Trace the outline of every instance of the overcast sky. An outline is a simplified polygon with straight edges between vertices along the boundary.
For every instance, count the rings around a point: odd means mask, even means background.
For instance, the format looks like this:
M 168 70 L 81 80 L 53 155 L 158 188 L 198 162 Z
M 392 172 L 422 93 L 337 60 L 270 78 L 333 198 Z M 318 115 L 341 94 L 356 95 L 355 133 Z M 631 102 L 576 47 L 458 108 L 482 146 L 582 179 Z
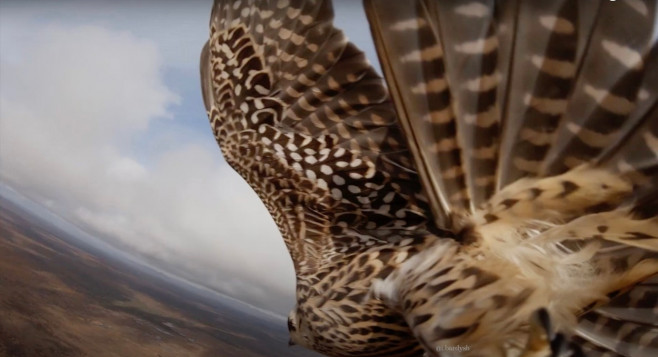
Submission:
M 118 1 L 114 0 L 26 1 L 3 0 L 0 4 L 0 183 L 11 187 L 85 230 L 166 270 L 257 306 L 285 315 L 294 304 L 294 274 L 291 261 L 273 221 L 254 193 L 224 161 L 210 130 L 200 94 L 198 72 L 199 52 L 207 37 L 211 1 Z M 340 0 L 335 3 L 337 25 L 375 61 L 369 30 L 359 1 Z

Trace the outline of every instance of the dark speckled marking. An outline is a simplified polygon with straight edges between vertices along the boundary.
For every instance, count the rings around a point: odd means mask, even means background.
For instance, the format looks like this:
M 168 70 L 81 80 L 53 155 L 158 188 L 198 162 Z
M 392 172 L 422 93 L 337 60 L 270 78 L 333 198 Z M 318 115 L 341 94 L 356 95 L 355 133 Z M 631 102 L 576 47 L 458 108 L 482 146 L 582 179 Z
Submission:
M 365 277 L 369 277 L 374 273 L 375 269 L 372 265 L 367 265 L 364 270 L 363 272 Z
M 585 212 L 592 213 L 598 213 L 612 210 L 615 206 L 610 203 L 606 202 L 602 202 L 602 203 L 597 204 L 587 208 Z
M 385 278 L 392 273 L 395 269 L 395 267 L 391 265 L 388 265 L 382 269 L 377 275 L 378 278 Z
M 625 257 L 621 257 L 619 258 L 612 258 L 611 261 L 612 265 L 612 269 L 617 272 L 623 272 L 627 270 L 628 270 L 628 261 Z
M 642 232 L 627 232 L 628 235 L 630 235 L 630 237 L 626 237 L 626 239 L 633 240 L 639 240 L 650 239 L 654 239 L 655 237 Z
M 352 306 L 348 305 L 340 305 L 340 309 L 348 313 L 354 313 L 358 312 L 358 310 Z
M 497 221 L 499 218 L 498 216 L 488 213 L 484 215 L 484 218 L 487 224 L 490 223 Z
M 440 326 L 436 326 L 434 329 L 434 334 L 439 338 L 448 339 L 457 337 L 462 335 L 468 331 L 470 327 L 458 327 L 454 328 L 446 329 Z
M 520 201 L 517 199 L 507 199 L 499 203 L 506 209 L 508 209 L 512 207 L 517 203 Z
M 563 187 L 563 191 L 556 197 L 560 198 L 564 198 L 566 197 L 580 188 L 578 185 L 570 181 L 565 180 L 561 182 L 561 183 Z
M 428 288 L 431 294 L 434 294 L 441 291 L 454 283 L 457 280 L 449 280 L 445 281 L 436 285 L 429 285 Z
M 531 199 L 535 199 L 540 196 L 543 192 L 543 190 L 538 188 L 531 188 L 530 191 Z
M 360 293 L 352 295 L 351 295 L 346 298 L 356 303 L 362 303 L 366 295 L 366 293 Z
M 423 282 L 415 286 L 412 290 L 413 291 L 419 291 L 423 289 L 427 284 L 427 282 Z
M 520 305 L 526 301 L 530 296 L 534 290 L 530 288 L 527 288 L 522 291 L 515 297 L 510 302 L 511 305 Z
M 415 317 L 412 323 L 412 327 L 415 327 L 427 321 L 432 318 L 433 315 L 431 314 L 423 314 L 425 315 L 420 315 Z
M 447 273 L 453 269 L 453 267 L 447 267 L 443 269 L 442 269 L 434 274 L 432 277 L 432 279 L 438 278 L 439 277 Z
M 471 289 L 477 289 L 490 284 L 500 279 L 499 277 L 493 274 L 484 271 L 478 268 L 474 267 L 470 267 L 462 270 L 462 277 L 466 278 L 472 275 L 476 277 L 476 281 Z
M 586 312 L 590 310 L 595 306 L 596 306 L 597 302 L 595 301 L 591 303 L 584 307 L 581 311 Z
M 456 297 L 461 294 L 467 291 L 466 289 L 458 288 L 460 289 L 455 289 L 440 295 L 440 297 L 445 298 L 451 299 Z
M 360 257 L 358 261 L 358 265 L 361 266 L 365 265 L 368 261 L 369 260 L 369 256 L 368 255 L 364 255 Z
M 504 306 L 508 300 L 508 297 L 503 295 L 495 294 L 497 295 L 493 295 L 491 299 L 493 300 L 494 305 L 494 309 L 498 309 Z

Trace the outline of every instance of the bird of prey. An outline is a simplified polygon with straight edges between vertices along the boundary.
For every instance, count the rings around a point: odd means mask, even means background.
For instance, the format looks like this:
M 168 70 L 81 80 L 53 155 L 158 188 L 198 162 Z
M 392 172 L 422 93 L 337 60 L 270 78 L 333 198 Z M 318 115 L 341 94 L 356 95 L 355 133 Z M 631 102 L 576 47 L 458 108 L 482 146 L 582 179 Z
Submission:
M 202 91 L 212 130 L 228 163 L 254 188 L 276 222 L 294 263 L 297 280 L 297 304 L 288 318 L 291 341 L 330 356 L 553 356 L 586 354 L 597 356 L 658 356 L 658 53 L 656 0 L 585 1 L 453 0 L 364 1 L 365 8 L 386 82 L 370 66 L 363 53 L 332 25 L 333 11 L 329 0 L 216 0 L 212 11 L 209 37 L 201 56 Z

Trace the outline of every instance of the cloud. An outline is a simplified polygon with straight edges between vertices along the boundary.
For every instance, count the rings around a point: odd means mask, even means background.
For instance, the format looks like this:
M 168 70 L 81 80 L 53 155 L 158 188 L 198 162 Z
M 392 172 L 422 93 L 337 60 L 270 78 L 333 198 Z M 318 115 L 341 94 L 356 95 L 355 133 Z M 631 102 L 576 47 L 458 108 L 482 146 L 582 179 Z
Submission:
M 168 114 L 166 107 L 180 99 L 163 85 L 159 71 L 161 64 L 156 47 L 151 43 L 137 39 L 128 33 L 114 33 L 95 26 L 70 27 L 50 26 L 36 31 L 30 45 L 23 48 L 2 48 L 21 59 L 13 62 L 2 61 L 1 104 L 0 125 L 2 138 L 0 149 L 4 174 L 13 177 L 14 181 L 40 181 L 43 193 L 61 191 L 72 194 L 66 201 L 72 203 L 81 200 L 87 189 L 98 184 L 84 178 L 97 176 L 106 169 L 106 165 L 122 159 L 121 146 L 130 135 L 146 128 L 154 120 L 165 120 Z
M 149 1 L 119 0 L 69 0 L 47 1 L 21 0 L 4 0 L 0 5 L 0 17 L 2 21 L 2 27 L 11 28 L 24 25 L 34 20 L 40 23 L 53 22 L 73 25 L 96 24 L 113 31 L 129 31 L 136 36 L 153 41 L 159 45 L 159 52 L 166 65 L 184 69 L 190 65 L 197 66 L 200 49 L 208 35 L 208 24 L 213 0 L 180 1 L 174 0 L 161 0 L 156 3 Z M 34 38 L 27 32 L 22 34 L 10 33 L 2 34 L 4 40 L 26 42 Z
M 172 127 L 153 129 L 171 119 L 173 106 L 181 104 L 183 99 L 164 84 L 163 56 L 156 43 L 128 32 L 112 30 L 99 26 L 51 24 L 45 27 L 15 26 L 14 31 L 30 31 L 14 37 L 30 40 L 4 42 L 0 64 L 0 179 L 85 229 L 174 273 L 251 303 L 283 314 L 291 307 L 294 284 L 292 264 L 272 220 L 249 187 L 224 162 L 208 128 L 196 135 L 180 134 Z M 138 148 L 143 144 L 157 143 L 157 155 L 143 159 Z
M 202 113 L 197 72 L 199 51 L 206 37 L 211 0 L 188 2 L 169 1 L 154 7 L 150 2 L 65 0 L 53 2 L 8 1 L 0 3 L 0 179 L 62 216 L 115 245 L 171 272 L 259 306 L 284 314 L 293 304 L 294 278 L 291 260 L 271 218 L 250 188 L 222 159 Z M 335 1 L 337 25 L 376 63 L 373 47 L 360 3 L 348 0 Z

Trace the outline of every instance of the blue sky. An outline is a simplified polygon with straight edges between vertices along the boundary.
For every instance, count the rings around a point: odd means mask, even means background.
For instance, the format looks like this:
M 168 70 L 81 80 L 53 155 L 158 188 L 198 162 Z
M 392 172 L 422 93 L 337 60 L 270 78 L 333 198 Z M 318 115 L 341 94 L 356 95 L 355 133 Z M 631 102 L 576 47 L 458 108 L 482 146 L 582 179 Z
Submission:
M 211 1 L 162 1 L 62 0 L 45 2 L 29 1 L 2 1 L 0 5 L 0 183 L 9 186 L 84 230 L 167 271 L 260 307 L 285 315 L 294 303 L 294 277 L 292 264 L 273 222 L 255 194 L 223 160 L 209 128 L 199 89 L 198 62 L 200 49 L 206 40 Z M 359 1 L 340 0 L 335 3 L 337 23 L 374 61 L 374 54 L 368 27 Z

